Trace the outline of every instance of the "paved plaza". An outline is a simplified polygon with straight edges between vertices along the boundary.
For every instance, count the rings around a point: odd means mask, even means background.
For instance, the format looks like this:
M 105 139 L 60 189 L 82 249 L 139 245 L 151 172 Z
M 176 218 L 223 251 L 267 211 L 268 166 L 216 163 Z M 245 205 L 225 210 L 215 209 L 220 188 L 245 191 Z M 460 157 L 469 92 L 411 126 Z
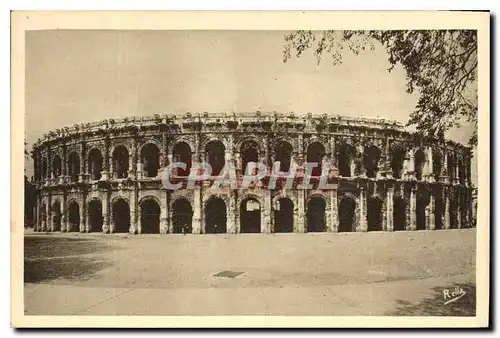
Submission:
M 475 315 L 475 281 L 476 229 L 457 230 L 354 233 L 199 235 L 152 235 L 56 233 L 46 234 L 27 232 L 25 236 L 25 263 L 24 283 L 25 314 L 31 315 L 343 315 Z M 465 291 L 465 296 L 445 305 L 443 290 L 459 286 Z

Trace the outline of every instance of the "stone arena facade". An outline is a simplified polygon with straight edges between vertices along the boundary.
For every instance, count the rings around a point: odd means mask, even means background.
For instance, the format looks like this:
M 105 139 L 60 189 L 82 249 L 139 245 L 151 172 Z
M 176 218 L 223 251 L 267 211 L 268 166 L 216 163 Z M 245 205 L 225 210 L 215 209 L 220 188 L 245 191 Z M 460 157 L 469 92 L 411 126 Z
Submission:
M 305 115 L 253 112 L 253 113 L 160 115 L 120 119 L 75 125 L 48 133 L 34 145 L 32 155 L 34 162 L 34 181 L 37 191 L 35 231 L 127 233 L 137 234 L 154 233 L 168 234 L 179 233 L 207 234 L 212 233 L 349 232 L 454 229 L 474 226 L 473 189 L 471 182 L 471 149 L 455 142 L 423 138 L 409 132 L 400 124 L 393 121 L 323 115 Z M 299 174 L 304 172 L 304 163 L 317 162 L 321 165 L 312 171 L 310 189 L 299 189 L 295 180 L 291 189 L 285 188 L 281 180 L 273 190 L 267 186 L 271 173 L 247 187 L 232 187 L 228 184 L 217 189 L 212 187 L 216 175 L 228 163 L 234 165 L 239 178 L 249 162 L 261 163 L 270 168 L 276 161 L 280 161 L 280 171 L 286 172 L 294 167 Z M 213 168 L 213 176 L 197 183 L 192 189 L 168 190 L 161 182 L 165 167 L 174 162 L 188 163 L 188 169 L 174 169 L 170 181 L 186 184 L 190 163 L 207 161 Z M 323 168 L 328 168 L 328 182 L 333 188 L 320 190 L 318 184 Z

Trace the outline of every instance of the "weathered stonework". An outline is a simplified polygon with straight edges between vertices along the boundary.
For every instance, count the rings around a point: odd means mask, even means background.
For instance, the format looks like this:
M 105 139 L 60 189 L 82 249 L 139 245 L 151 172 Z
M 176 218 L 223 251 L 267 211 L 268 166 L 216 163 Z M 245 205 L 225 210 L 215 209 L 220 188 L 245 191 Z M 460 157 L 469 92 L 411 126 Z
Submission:
M 431 230 L 474 226 L 473 193 L 471 182 L 471 149 L 453 142 L 422 138 L 408 132 L 397 122 L 325 115 L 319 116 L 253 112 L 234 114 L 185 114 L 181 116 L 168 115 L 103 121 L 59 129 L 46 135 L 34 145 L 33 154 L 37 190 L 36 231 L 86 232 L 177 233 L 308 232 Z M 317 161 L 334 169 L 327 182 L 335 188 L 318 190 L 319 173 L 313 171 L 312 188 L 305 190 L 279 188 L 270 190 L 265 187 L 268 177 L 245 188 L 232 189 L 228 184 L 215 191 L 211 186 L 214 181 L 209 179 L 191 189 L 167 190 L 160 179 L 166 166 L 173 162 L 191 162 L 207 161 L 217 168 L 227 163 L 235 164 L 239 179 L 247 162 L 260 162 L 270 168 L 275 161 L 282 162 L 286 168 L 296 167 L 298 172 L 304 172 L 304 163 Z M 172 181 L 185 183 L 189 170 L 177 169 Z

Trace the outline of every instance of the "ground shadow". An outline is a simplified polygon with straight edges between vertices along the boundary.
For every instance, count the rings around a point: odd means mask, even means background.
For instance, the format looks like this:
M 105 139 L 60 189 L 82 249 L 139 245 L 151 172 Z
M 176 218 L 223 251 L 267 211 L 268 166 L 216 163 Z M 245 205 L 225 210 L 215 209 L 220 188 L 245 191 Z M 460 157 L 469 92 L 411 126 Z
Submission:
M 111 246 L 101 241 L 97 241 L 92 239 L 60 237 L 40 236 L 24 236 L 24 258 L 39 258 L 62 257 L 72 255 L 80 255 L 97 253 L 109 250 L 116 250 L 117 248 Z
M 57 279 L 73 280 L 84 281 L 93 278 L 95 273 L 109 266 L 112 262 L 104 261 L 98 254 L 108 250 L 117 250 L 118 248 L 93 239 L 75 238 L 43 236 L 25 236 L 24 241 L 24 283 L 34 283 L 51 281 Z M 84 257 L 92 253 L 90 257 Z
M 476 316 L 476 286 L 472 284 L 457 284 L 457 285 L 442 287 L 437 287 L 433 288 L 434 293 L 432 297 L 427 298 L 416 304 L 410 303 L 406 301 L 398 300 L 397 308 L 391 313 L 387 314 L 394 316 Z M 444 303 L 455 297 L 445 299 L 443 292 L 444 289 L 449 289 L 451 294 L 455 287 L 459 287 L 465 291 L 465 295 L 458 299 L 447 304 Z
M 33 260 L 24 260 L 24 283 L 37 283 L 46 282 L 58 279 L 85 281 L 93 278 L 95 273 L 109 266 L 111 264 L 96 257 L 85 258 L 83 257 L 70 257 L 66 258 L 60 258 Z

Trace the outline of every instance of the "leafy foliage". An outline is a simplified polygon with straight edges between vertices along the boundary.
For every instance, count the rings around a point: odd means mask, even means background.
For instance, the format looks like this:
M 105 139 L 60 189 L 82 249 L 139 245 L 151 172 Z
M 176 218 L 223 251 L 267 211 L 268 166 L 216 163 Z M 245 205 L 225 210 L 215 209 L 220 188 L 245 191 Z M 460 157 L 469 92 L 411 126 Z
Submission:
M 313 49 L 319 64 L 324 54 L 330 54 L 334 65 L 342 63 L 342 55 L 346 50 L 358 54 L 367 49 L 375 49 L 378 42 L 387 50 L 390 67 L 387 71 L 391 72 L 396 64 L 401 64 L 406 72 L 407 94 L 417 91 L 420 95 L 414 111 L 410 114 L 408 126 L 413 125 L 423 135 L 442 138 L 447 130 L 453 127 L 458 127 L 464 120 L 475 124 L 477 129 L 477 32 L 472 30 L 409 30 L 405 31 L 298 31 L 285 35 L 284 63 L 292 57 L 292 52 L 298 59 L 307 49 Z M 471 146 L 477 144 L 477 130 L 470 139 Z

